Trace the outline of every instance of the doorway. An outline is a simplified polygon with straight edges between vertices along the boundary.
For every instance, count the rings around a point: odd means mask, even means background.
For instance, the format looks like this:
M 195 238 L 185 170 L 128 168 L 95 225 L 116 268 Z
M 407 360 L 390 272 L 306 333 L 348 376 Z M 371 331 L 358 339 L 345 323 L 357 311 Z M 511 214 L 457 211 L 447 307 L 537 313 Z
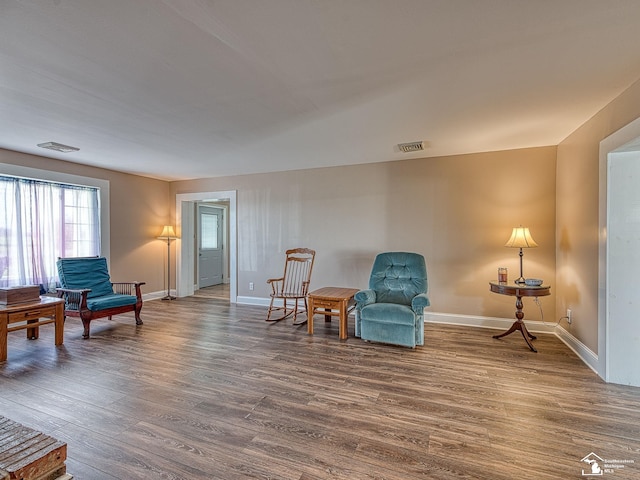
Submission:
M 636 323 L 637 311 L 636 305 L 640 299 L 636 286 L 635 276 L 640 266 L 640 195 L 637 191 L 637 179 L 640 175 L 640 118 L 601 141 L 600 149 L 600 221 L 598 320 L 598 373 L 605 381 L 627 385 L 640 386 L 640 372 L 628 358 L 635 358 L 640 348 L 640 324 Z
M 197 226 L 196 230 L 197 258 L 196 268 L 198 281 L 197 285 L 198 289 L 219 285 L 223 283 L 224 245 L 225 241 L 224 234 L 225 230 L 224 225 L 225 217 L 223 208 L 211 204 L 197 203 Z
M 197 253 L 198 236 L 197 205 L 202 204 L 226 204 L 228 220 L 222 223 L 228 226 L 228 249 L 228 261 L 223 261 L 223 279 L 226 267 L 229 287 L 229 300 L 232 304 L 237 302 L 237 258 L 236 191 L 219 191 L 217 192 L 203 192 L 184 194 L 176 194 L 176 224 L 181 234 L 181 238 L 177 241 L 176 270 L 176 293 L 178 297 L 191 296 L 199 287 L 198 271 L 196 259 Z

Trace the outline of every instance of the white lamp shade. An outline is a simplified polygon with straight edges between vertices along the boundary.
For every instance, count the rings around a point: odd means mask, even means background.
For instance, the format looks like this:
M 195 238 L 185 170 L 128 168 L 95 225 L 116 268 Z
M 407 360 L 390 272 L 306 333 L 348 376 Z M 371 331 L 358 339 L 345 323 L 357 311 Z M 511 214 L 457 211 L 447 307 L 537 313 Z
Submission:
M 161 233 L 157 238 L 159 239 L 166 240 L 176 239 L 178 238 L 176 234 L 175 233 L 173 226 L 169 225 L 165 225 Z
M 521 227 L 514 227 L 511 236 L 505 245 L 506 247 L 523 248 L 531 248 L 539 246 L 533 239 L 529 231 L 529 228 L 520 226 Z

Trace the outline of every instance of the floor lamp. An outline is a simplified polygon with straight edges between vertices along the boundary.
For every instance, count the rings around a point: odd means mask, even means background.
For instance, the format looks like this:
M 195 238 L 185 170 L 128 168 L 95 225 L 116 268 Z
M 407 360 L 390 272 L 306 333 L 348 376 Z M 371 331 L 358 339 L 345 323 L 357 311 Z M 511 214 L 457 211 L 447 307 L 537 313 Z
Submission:
M 174 231 L 174 227 L 166 224 L 163 228 L 162 233 L 157 238 L 161 240 L 165 240 L 167 244 L 167 295 L 161 298 L 164 300 L 173 300 L 177 297 L 170 295 L 170 249 L 171 241 L 178 238 Z

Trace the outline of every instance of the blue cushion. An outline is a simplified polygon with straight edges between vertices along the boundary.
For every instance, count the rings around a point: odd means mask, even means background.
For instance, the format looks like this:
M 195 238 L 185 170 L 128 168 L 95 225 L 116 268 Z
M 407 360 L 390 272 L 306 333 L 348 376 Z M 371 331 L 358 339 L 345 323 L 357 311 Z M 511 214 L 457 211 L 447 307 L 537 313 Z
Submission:
M 120 294 L 111 294 L 99 298 L 89 299 L 87 301 L 87 307 L 92 311 L 98 311 L 108 309 L 114 307 L 132 305 L 136 304 L 137 299 L 136 296 Z
M 377 255 L 374 261 L 368 287 L 376 292 L 376 302 L 411 305 L 412 300 L 416 295 L 427 291 L 427 285 L 426 264 L 423 256 L 415 253 L 401 252 L 390 252 Z
M 57 261 L 57 265 L 60 282 L 63 288 L 74 289 L 91 289 L 87 296 L 88 299 L 110 295 L 114 293 L 107 266 L 106 258 L 102 257 L 79 257 L 77 258 L 62 258 Z

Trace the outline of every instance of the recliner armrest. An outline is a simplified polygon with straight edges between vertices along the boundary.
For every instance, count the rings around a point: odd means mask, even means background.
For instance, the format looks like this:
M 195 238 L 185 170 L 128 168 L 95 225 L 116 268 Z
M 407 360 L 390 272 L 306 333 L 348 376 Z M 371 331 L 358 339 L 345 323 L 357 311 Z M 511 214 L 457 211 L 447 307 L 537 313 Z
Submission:
M 369 304 L 376 302 L 376 294 L 374 290 L 370 289 L 360 290 L 360 291 L 356 293 L 354 297 L 357 303 L 357 308 L 361 308 Z
M 430 306 L 430 302 L 427 294 L 417 294 L 412 300 L 412 308 L 415 313 L 422 316 L 424 308 Z

